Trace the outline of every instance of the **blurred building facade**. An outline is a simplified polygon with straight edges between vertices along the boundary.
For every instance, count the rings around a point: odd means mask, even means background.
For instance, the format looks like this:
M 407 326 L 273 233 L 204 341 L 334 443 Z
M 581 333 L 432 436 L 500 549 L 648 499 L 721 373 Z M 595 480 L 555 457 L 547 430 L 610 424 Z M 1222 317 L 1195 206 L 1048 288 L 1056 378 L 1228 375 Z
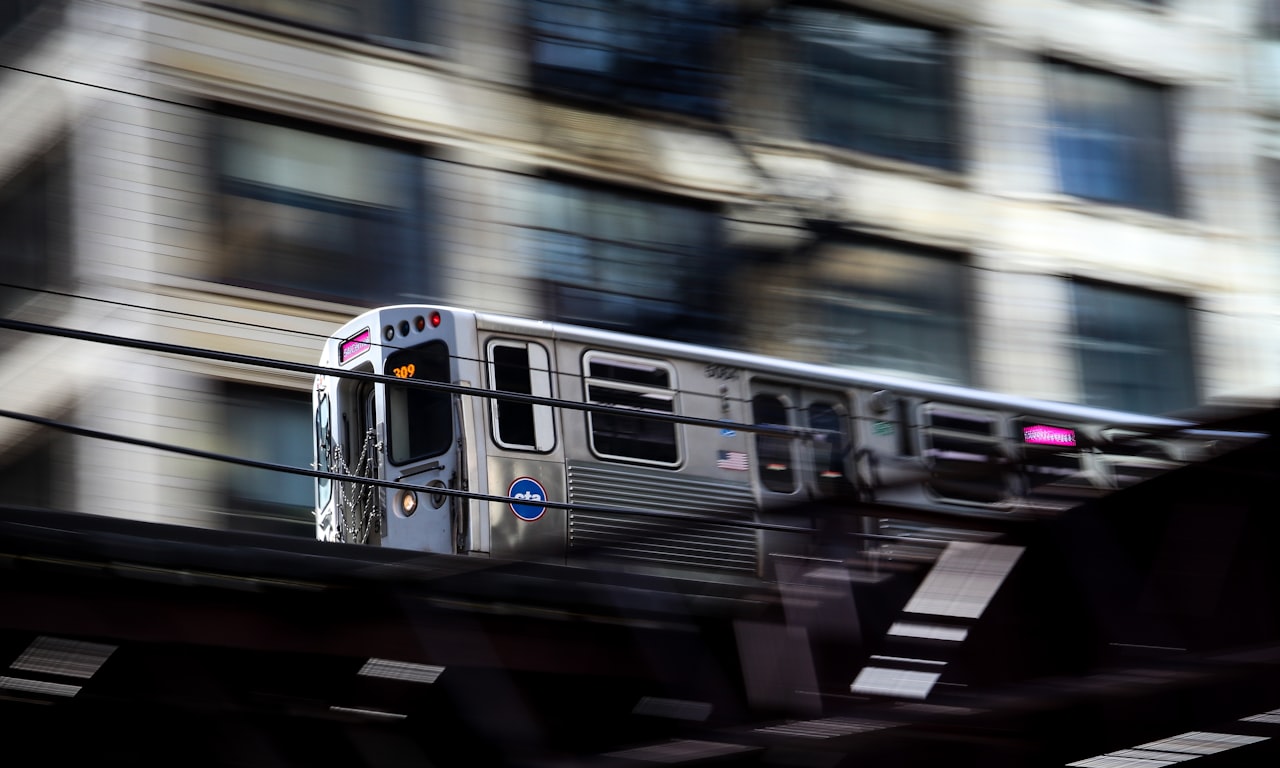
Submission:
M 0 311 L 14 319 L 296 362 L 315 362 L 324 335 L 364 307 L 403 302 L 440 302 L 966 384 L 1014 394 L 1161 413 L 1228 398 L 1274 397 L 1280 382 L 1280 1 L 1266 0 L 291 0 L 16 0 L 0 12 Z M 136 438 L 302 466 L 310 465 L 309 376 L 15 331 L 0 333 L 0 392 L 6 409 Z M 191 524 L 310 534 L 310 481 L 0 419 L 2 501 Z

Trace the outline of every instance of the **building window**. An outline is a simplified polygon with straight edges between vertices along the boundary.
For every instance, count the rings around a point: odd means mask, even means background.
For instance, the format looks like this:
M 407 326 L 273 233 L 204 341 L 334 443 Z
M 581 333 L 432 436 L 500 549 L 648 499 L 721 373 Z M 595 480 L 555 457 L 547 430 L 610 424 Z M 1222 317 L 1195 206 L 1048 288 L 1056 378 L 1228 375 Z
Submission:
M 552 397 L 550 358 L 546 348 L 536 343 L 512 340 L 494 340 L 488 344 L 489 378 L 492 390 L 545 398 Z M 555 445 L 555 420 L 553 408 L 548 405 L 502 399 L 495 397 L 490 400 L 493 436 L 495 443 L 503 448 L 544 452 L 550 451 Z
M 544 289 L 548 315 L 556 320 L 688 341 L 710 343 L 720 341 L 725 259 L 720 239 L 720 219 L 714 208 L 600 187 L 548 181 L 538 185 L 535 226 L 529 232 Z
M 7 0 L 0 4 L 0 35 L 4 34 L 12 28 L 17 26 L 28 16 L 44 3 L 44 0 Z
M 1084 281 L 1072 281 L 1078 356 L 1085 402 L 1092 405 L 1140 413 L 1159 414 L 1193 406 L 1197 401 L 1191 338 L 1190 308 L 1184 299 Z
M 69 204 L 67 165 L 64 149 L 59 147 L 34 160 L 0 187 L 0 269 L 3 273 L 0 281 L 10 285 L 0 286 L 0 312 L 8 314 L 37 294 L 39 290 L 64 284 L 67 271 Z
M 797 47 L 795 58 L 801 65 L 802 113 L 809 140 L 949 170 L 959 167 L 952 39 L 942 31 L 865 14 L 816 8 L 797 8 L 791 14 L 791 24 Z
M 957 255 L 895 244 L 864 242 L 829 242 L 820 247 L 811 276 L 798 288 L 799 295 L 793 305 L 798 321 L 798 334 L 806 345 L 818 347 L 809 355 L 834 364 L 920 376 L 940 381 L 966 383 L 969 379 L 967 288 L 967 266 Z
M 427 280 L 423 220 L 424 159 L 411 148 L 297 125 L 260 121 L 230 115 L 217 118 L 215 155 L 223 248 L 220 281 L 278 292 L 366 304 L 385 304 L 427 298 Z
M 70 491 L 68 479 L 71 475 L 71 439 L 66 435 L 48 430 L 40 430 L 25 436 L 0 459 L 0 489 L 3 493 L 3 503 L 8 506 L 21 507 L 25 506 L 48 509 L 66 505 L 64 496 Z
M 709 118 L 717 116 L 724 78 L 722 60 L 725 39 L 731 28 L 728 4 L 714 0 L 528 0 L 529 23 L 532 36 L 533 81 L 536 88 L 564 95 Z
M 224 390 L 223 407 L 228 451 L 231 456 L 308 469 L 312 463 L 313 414 L 308 393 L 235 384 L 228 384 Z M 229 464 L 224 464 L 224 480 L 227 528 L 311 537 L 315 535 L 313 509 L 316 482 L 309 476 Z
M 1069 195 L 1173 215 L 1178 213 L 1171 133 L 1170 94 L 1169 87 L 1061 62 L 1049 63 L 1050 104 L 1050 141 L 1056 165 L 1059 190 Z
M 436 2 L 419 0 L 209 0 L 208 4 L 371 42 L 402 47 L 415 47 L 437 40 L 435 32 L 439 19 Z

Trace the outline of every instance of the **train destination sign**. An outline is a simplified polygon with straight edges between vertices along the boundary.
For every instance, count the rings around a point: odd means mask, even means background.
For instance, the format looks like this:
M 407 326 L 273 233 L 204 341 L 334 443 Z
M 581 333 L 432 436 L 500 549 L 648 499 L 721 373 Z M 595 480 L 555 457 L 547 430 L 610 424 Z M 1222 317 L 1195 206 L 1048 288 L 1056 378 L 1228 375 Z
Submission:
M 340 343 L 339 358 L 339 363 L 344 363 L 361 355 L 367 352 L 371 349 L 371 330 L 367 328 L 344 340 Z
M 1023 428 L 1024 442 L 1028 444 L 1067 447 L 1076 447 L 1076 435 L 1074 430 L 1065 428 L 1042 425 L 1028 425 Z

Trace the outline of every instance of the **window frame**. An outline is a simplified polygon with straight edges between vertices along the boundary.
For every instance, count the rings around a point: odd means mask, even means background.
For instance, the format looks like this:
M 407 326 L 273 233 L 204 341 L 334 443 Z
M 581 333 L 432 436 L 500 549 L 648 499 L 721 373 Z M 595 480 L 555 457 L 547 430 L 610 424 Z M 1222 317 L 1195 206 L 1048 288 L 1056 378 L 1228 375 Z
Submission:
M 316 486 L 313 478 L 262 468 L 227 465 L 221 478 L 221 490 L 227 516 L 234 530 L 265 531 L 305 537 L 315 537 Z M 295 416 L 300 429 L 299 438 L 303 440 L 316 424 L 310 391 L 238 381 L 226 380 L 221 383 L 221 410 L 228 429 L 223 433 L 232 453 L 248 458 L 254 458 L 251 452 L 241 450 L 239 446 L 253 437 L 236 426 L 235 411 L 279 413 L 282 401 L 296 401 L 298 410 Z M 297 503 L 254 495 L 252 487 L 249 493 L 242 492 L 245 485 L 258 485 L 251 480 L 258 472 L 283 475 L 270 485 L 278 490 L 291 481 L 297 484 Z M 304 454 L 298 453 L 296 466 L 309 467 L 314 459 L 311 446 Z M 288 458 L 275 455 L 261 459 L 270 463 L 289 464 Z M 275 430 L 284 425 L 278 420 L 269 425 Z
M 1056 57 L 1043 58 L 1046 86 L 1046 141 L 1053 168 L 1056 192 L 1096 204 L 1132 209 L 1176 218 L 1186 216 L 1178 158 L 1178 86 L 1153 79 L 1133 76 Z M 1069 86 L 1075 95 L 1091 86 L 1095 92 L 1120 89 L 1123 96 L 1112 103 L 1126 107 L 1123 114 L 1113 112 L 1100 116 L 1098 109 L 1071 122 L 1062 117 L 1068 107 L 1061 91 Z M 1154 138 L 1141 130 L 1149 126 L 1152 111 L 1148 102 L 1157 102 L 1155 121 L 1160 133 Z M 1103 173 L 1081 174 L 1078 167 L 1102 168 Z M 1095 190 L 1106 185 L 1120 188 L 1112 195 Z M 1073 153 L 1066 153 L 1062 145 L 1070 143 L 1078 149 Z M 1105 165 L 1097 160 L 1099 156 L 1112 158 Z M 1098 102 L 1096 97 L 1078 100 Z
M 563 322 L 695 343 L 724 345 L 728 320 L 713 278 L 731 268 L 730 253 L 725 244 L 721 208 L 713 202 L 557 175 L 536 181 L 532 221 L 525 226 L 525 242 L 536 268 L 546 317 Z M 653 240 L 641 240 L 636 233 L 653 233 Z
M 549 96 L 617 108 L 670 113 L 701 120 L 719 120 L 724 110 L 727 81 L 723 40 L 735 27 L 731 6 L 714 0 L 685 0 L 678 5 L 695 7 L 695 11 L 679 13 L 675 28 L 688 35 L 675 39 L 662 27 L 672 25 L 672 0 L 628 0 L 624 3 L 605 0 L 597 4 L 591 0 L 522 0 L 532 89 Z M 593 50 L 607 65 L 593 68 L 555 65 L 555 57 L 543 52 L 555 49 Z M 580 15 L 597 15 L 604 23 L 597 25 L 577 25 L 545 19 L 557 10 L 578 11 Z M 669 45 L 660 52 L 670 54 L 673 47 L 680 56 L 646 55 L 652 46 L 637 44 L 635 40 Z M 666 79 L 655 77 L 652 70 L 663 70 Z M 636 77 L 637 71 L 648 75 Z
M 1012 494 L 1009 457 L 1006 452 L 1005 420 L 1000 413 L 939 401 L 926 401 L 917 408 L 920 454 L 931 474 L 925 486 L 938 499 L 953 503 L 988 507 L 1008 501 Z M 985 461 L 945 456 L 945 453 L 964 453 L 964 451 L 950 451 L 938 448 L 939 438 L 952 441 L 952 447 L 966 447 L 976 449 L 971 455 L 985 457 Z M 986 434 L 937 421 L 934 416 L 939 415 L 973 424 L 986 423 L 990 427 Z M 972 487 L 984 488 L 989 492 L 980 498 L 978 493 L 953 493 L 957 476 L 965 489 Z
M 972 267 L 965 253 L 851 233 L 841 233 L 812 244 L 813 267 L 802 284 L 793 287 L 804 300 L 792 304 L 794 317 L 799 318 L 806 336 L 826 364 L 857 366 L 861 368 L 967 386 L 972 383 L 973 310 Z M 926 351 L 926 355 L 894 355 L 883 352 L 904 337 L 935 338 L 938 327 L 956 331 L 943 337 L 945 343 L 897 346 Z M 920 274 L 911 287 L 928 286 L 929 292 L 904 290 L 907 279 L 895 277 L 876 282 L 859 273 L 888 274 L 880 263 L 885 262 L 903 270 L 902 275 Z M 855 343 L 859 335 L 873 338 L 870 342 Z M 949 359 L 938 352 L 943 349 L 955 351 Z M 924 318 L 923 322 L 908 321 L 917 316 Z M 850 316 L 863 322 L 850 323 Z
M 525 405 L 490 397 L 490 408 L 491 438 L 496 446 L 504 449 L 546 454 L 555 450 L 557 439 L 553 406 L 540 404 L 528 404 L 530 430 L 534 438 L 534 443 L 518 443 L 504 440 L 502 428 L 504 407 L 511 405 Z M 486 346 L 486 361 L 490 391 L 499 392 L 499 367 L 494 350 L 501 348 L 516 348 L 525 350 L 528 354 L 529 391 L 520 393 L 549 398 L 554 397 L 553 382 L 550 366 L 550 356 L 546 347 L 536 342 L 518 339 L 497 338 L 488 340 Z
M 950 28 L 854 7 L 825 4 L 811 0 L 788 9 L 785 18 L 790 39 L 791 61 L 796 62 L 799 100 L 797 112 L 803 118 L 802 131 L 806 141 L 953 173 L 963 172 L 967 163 L 960 78 L 957 74 L 959 34 Z M 877 94 L 846 84 L 853 79 L 867 79 L 866 71 L 875 67 L 871 57 L 845 58 L 861 67 L 855 70 L 816 67 L 810 56 L 820 51 L 814 35 L 805 38 L 800 29 L 802 17 L 807 14 L 846 17 L 846 22 L 853 21 L 927 33 L 934 43 L 930 51 L 936 59 L 928 69 L 933 88 L 916 87 L 902 93 L 898 100 L 878 99 Z M 885 113 L 897 118 L 896 127 L 872 132 L 866 130 L 867 123 L 835 125 L 821 119 L 821 114 L 830 114 L 830 99 L 815 97 L 823 78 L 841 81 L 838 93 L 853 121 L 858 122 L 864 113 L 872 115 L 865 105 L 883 102 L 892 107 Z M 901 129 L 904 113 L 917 124 L 934 123 L 943 138 L 929 142 L 919 142 L 922 149 L 912 150 Z M 875 80 L 883 93 L 903 88 L 889 77 Z M 935 109 L 904 112 L 905 108 L 925 102 L 935 104 Z
M 420 144 L 221 103 L 212 109 L 208 130 L 208 161 L 217 253 L 206 277 L 217 283 L 276 294 L 356 305 L 410 303 L 431 298 L 424 293 L 395 291 L 409 284 L 429 285 L 438 267 L 432 240 L 428 236 L 432 211 L 427 201 L 430 191 L 429 155 Z M 386 198 L 397 201 L 394 207 L 378 206 L 372 202 L 302 191 L 275 180 L 266 182 L 233 175 L 233 138 L 228 125 L 242 123 L 271 130 L 284 129 L 373 150 L 389 152 L 396 159 L 394 171 L 380 191 Z M 232 242 L 230 223 L 236 220 L 236 200 L 338 217 L 338 223 L 366 237 L 372 231 L 394 247 L 381 249 L 382 259 L 371 266 L 358 264 L 353 253 L 329 252 L 319 259 L 321 268 L 337 273 L 347 263 L 352 276 L 367 276 L 371 282 L 351 288 L 354 281 L 327 275 L 322 283 L 289 275 L 283 277 L 268 270 L 246 269 L 246 264 L 277 262 L 280 255 L 267 249 L 243 248 Z
M 765 432 L 755 432 L 753 441 L 756 459 L 756 476 L 762 488 L 770 493 L 782 495 L 792 495 L 798 492 L 801 486 L 801 475 L 797 455 L 796 439 L 790 435 L 778 435 Z M 783 393 L 766 390 L 755 392 L 751 399 L 751 416 L 753 425 L 781 427 L 789 430 L 795 427 L 791 422 L 795 404 Z M 762 401 L 771 401 L 769 405 L 781 411 L 782 422 L 762 421 L 758 404 Z M 786 458 L 786 464 L 775 469 L 771 460 Z M 776 470 L 776 476 L 769 473 Z
M 372 16 L 383 17 L 370 24 L 365 16 L 358 28 L 345 28 L 337 24 L 327 24 L 313 14 L 309 17 L 305 12 L 290 15 L 288 8 L 284 13 L 250 7 L 252 3 L 243 3 L 236 0 L 197 0 L 203 4 L 224 11 L 346 39 L 418 53 L 432 54 L 437 52 L 441 35 L 435 31 L 434 26 L 427 23 L 429 19 L 441 16 L 437 7 L 421 8 L 419 0 L 378 0 L 374 3 L 367 0 L 351 1 L 349 7 L 369 11 Z M 404 29 L 415 29 L 421 33 L 420 38 L 395 36 L 395 32 Z M 305 7 L 311 0 L 296 0 L 293 5 Z M 404 18 L 405 14 L 410 14 L 412 18 Z
M 1181 295 L 1085 278 L 1075 277 L 1070 279 L 1072 343 L 1075 347 L 1079 387 L 1082 401 L 1094 406 L 1149 415 L 1154 415 L 1194 407 L 1201 399 L 1201 383 L 1197 365 L 1199 358 L 1196 346 L 1195 309 L 1192 298 Z M 1156 373 L 1148 366 L 1128 366 L 1133 370 L 1147 371 L 1150 377 L 1136 381 L 1141 390 L 1138 394 L 1146 398 L 1155 384 L 1169 381 L 1172 373 L 1182 380 L 1177 385 L 1179 389 L 1166 396 L 1158 407 L 1136 408 L 1127 402 L 1111 403 L 1105 401 L 1104 396 L 1109 390 L 1089 375 L 1094 368 L 1114 370 L 1112 365 L 1089 366 L 1089 345 L 1112 344 L 1121 346 L 1139 344 L 1151 345 L 1157 352 L 1156 357 L 1166 359 L 1177 356 L 1179 370 L 1171 372 L 1162 368 Z M 1085 314 L 1096 314 L 1099 299 L 1105 295 L 1109 303 L 1114 303 L 1116 298 L 1163 303 L 1169 310 L 1175 310 L 1180 327 L 1173 350 L 1166 344 L 1151 344 L 1171 339 L 1172 335 L 1165 333 L 1136 341 L 1122 337 L 1085 334 Z M 1134 324 L 1125 322 L 1114 327 L 1134 328 Z M 1088 299 L 1090 310 L 1086 313 L 1083 298 Z
M 401 467 L 429 460 L 449 453 L 455 447 L 456 431 L 454 420 L 454 395 L 448 392 L 421 387 L 406 387 L 393 384 L 377 384 L 384 388 L 386 459 L 392 466 Z M 453 361 L 448 343 L 442 339 L 432 339 L 424 343 L 402 348 L 388 355 L 383 366 L 383 375 L 393 376 L 398 362 L 413 355 L 431 355 L 435 357 L 442 351 L 442 358 L 430 360 L 437 373 L 442 367 L 444 378 L 429 378 L 419 377 L 416 370 L 403 378 L 409 380 L 428 381 L 447 384 L 452 382 Z M 437 411 L 437 415 L 444 415 L 449 431 L 442 437 L 433 438 L 424 451 L 412 452 L 415 442 L 411 436 L 419 427 L 414 424 L 415 412 L 425 407 Z M 398 454 L 402 437 L 407 452 Z M 416 405 L 411 405 L 410 398 L 414 398 Z M 403 407 L 404 414 L 397 413 Z
M 593 382 L 601 387 L 624 392 L 641 397 L 656 397 L 670 402 L 670 409 L 666 411 L 653 409 L 633 408 L 639 415 L 647 411 L 667 415 L 680 414 L 678 385 L 675 366 L 664 360 L 637 356 L 598 349 L 584 351 L 582 358 L 583 401 L 587 405 L 618 406 L 615 402 L 603 401 L 592 396 Z M 625 463 L 678 469 L 683 463 L 684 456 L 682 431 L 679 424 L 673 421 L 649 421 L 650 424 L 661 423 L 670 428 L 671 439 L 669 443 L 673 458 L 666 460 L 654 459 L 603 450 L 598 445 L 597 413 L 589 407 L 585 420 L 588 442 L 592 454 L 602 459 Z M 663 387 L 608 378 L 591 374 L 591 363 L 597 360 L 605 360 L 633 368 L 643 368 L 665 373 L 667 386 Z M 619 416 L 607 414 L 611 419 L 634 420 L 644 426 L 645 416 Z M 610 439 L 622 441 L 626 439 L 610 435 Z M 658 441 L 648 440 L 643 442 L 658 444 Z

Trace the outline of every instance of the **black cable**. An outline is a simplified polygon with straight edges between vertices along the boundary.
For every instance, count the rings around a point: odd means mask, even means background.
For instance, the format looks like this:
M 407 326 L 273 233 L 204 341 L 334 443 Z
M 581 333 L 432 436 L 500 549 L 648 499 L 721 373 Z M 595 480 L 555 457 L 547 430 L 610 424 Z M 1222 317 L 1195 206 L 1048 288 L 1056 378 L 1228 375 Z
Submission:
M 119 336 L 4 318 L 0 318 L 0 328 L 99 343 L 159 353 L 199 358 L 256 367 L 322 376 L 338 377 L 397 386 L 414 387 L 453 394 L 465 395 L 595 413 L 609 414 L 703 427 L 804 438 L 825 434 L 822 430 L 737 422 L 671 414 L 618 406 L 572 401 L 521 393 L 483 389 L 479 387 L 418 379 L 403 379 L 380 374 L 324 367 L 316 365 Z
M 356 476 L 241 457 L 112 433 L 74 425 L 52 419 L 0 409 L 0 417 L 21 421 L 88 438 L 120 443 L 224 463 L 321 479 L 462 498 L 474 501 L 504 504 L 529 504 L 526 499 L 439 487 L 427 487 L 401 482 Z M 556 509 L 605 514 L 617 514 L 640 517 L 668 519 L 689 525 L 719 525 L 788 533 L 811 534 L 822 533 L 825 529 L 732 518 L 727 518 L 658 510 L 647 510 L 540 500 L 537 505 Z M 846 532 L 853 538 L 872 540 L 909 540 L 920 542 L 945 543 L 921 538 L 854 532 Z
M 79 294 L 47 288 L 21 285 L 0 280 L 0 288 L 14 289 L 76 300 L 106 304 L 143 312 L 161 313 L 167 315 L 203 321 L 234 325 L 263 330 L 289 333 L 328 342 L 332 335 L 281 327 L 274 325 L 237 320 L 159 307 L 151 307 L 133 303 Z M 702 392 L 693 392 L 677 388 L 673 392 L 688 397 L 716 398 L 718 396 Z M 484 364 L 484 360 L 456 355 L 451 349 L 449 358 L 453 360 L 479 364 Z M 406 350 L 414 348 L 384 341 L 380 345 L 391 350 Z M 562 376 L 569 375 L 549 368 L 534 368 L 539 372 Z M 732 401 L 742 404 L 744 400 L 734 397 Z M 797 406 L 787 405 L 788 410 L 798 410 Z
M 159 307 L 152 307 L 116 300 L 61 291 L 45 287 L 35 287 L 12 283 L 0 280 L 0 288 L 14 289 L 76 300 L 101 303 L 139 311 L 161 313 L 172 316 L 204 321 L 221 323 L 271 331 L 282 332 L 324 340 L 329 339 L 328 335 L 315 332 L 284 328 L 274 325 L 219 317 Z

